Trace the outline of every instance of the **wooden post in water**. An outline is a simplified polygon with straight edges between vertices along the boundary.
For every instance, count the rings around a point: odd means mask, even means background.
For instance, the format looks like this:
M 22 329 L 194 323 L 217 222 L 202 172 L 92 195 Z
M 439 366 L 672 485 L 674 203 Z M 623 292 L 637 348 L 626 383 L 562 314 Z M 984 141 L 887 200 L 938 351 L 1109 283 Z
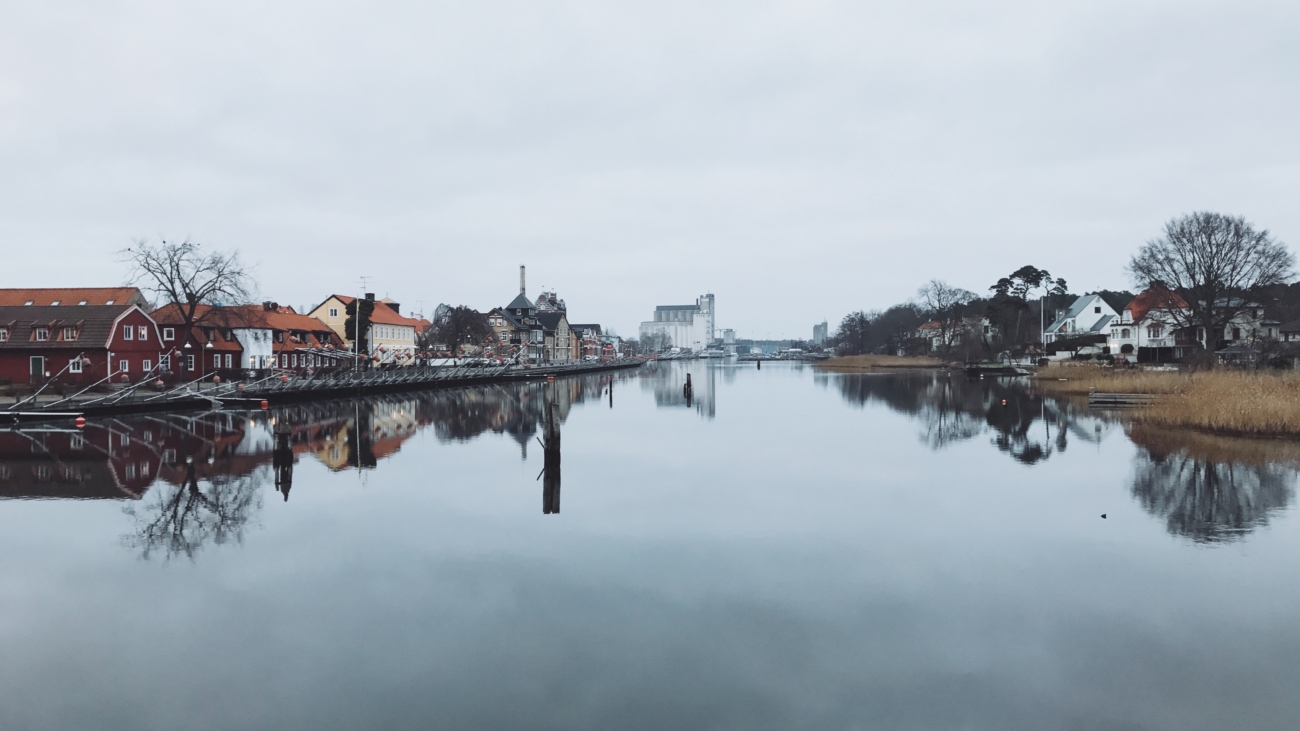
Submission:
M 275 476 L 275 489 L 283 494 L 284 500 L 287 502 L 289 492 L 291 488 L 293 468 L 293 455 L 290 440 L 290 426 L 285 417 L 281 418 L 274 428 L 275 444 L 273 454 L 273 465 Z

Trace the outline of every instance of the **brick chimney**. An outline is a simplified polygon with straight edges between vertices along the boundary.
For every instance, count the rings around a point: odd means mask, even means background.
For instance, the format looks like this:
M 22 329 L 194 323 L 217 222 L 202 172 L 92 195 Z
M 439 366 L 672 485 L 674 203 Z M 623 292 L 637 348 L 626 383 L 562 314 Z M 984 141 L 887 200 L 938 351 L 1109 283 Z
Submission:
M 520 293 L 523 294 L 526 292 L 525 277 L 525 266 L 521 264 L 520 269 Z

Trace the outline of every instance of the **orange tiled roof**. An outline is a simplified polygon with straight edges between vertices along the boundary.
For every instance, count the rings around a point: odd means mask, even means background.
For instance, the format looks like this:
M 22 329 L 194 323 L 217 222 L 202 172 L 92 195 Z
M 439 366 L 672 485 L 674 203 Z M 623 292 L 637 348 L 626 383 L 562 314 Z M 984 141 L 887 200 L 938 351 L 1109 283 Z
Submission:
M 398 325 L 413 327 L 417 333 L 423 332 L 430 324 L 428 320 L 406 317 L 402 316 L 382 301 L 376 301 L 370 320 L 373 324 Z M 357 299 L 355 297 L 335 294 L 331 296 L 346 305 Z
M 30 302 L 35 306 L 48 306 L 57 301 L 60 305 L 76 306 L 84 302 L 88 305 L 105 305 L 111 303 L 115 305 L 122 305 L 130 303 L 143 305 L 147 302 L 140 290 L 134 287 L 110 287 L 106 288 L 22 288 L 0 289 L 0 306 L 22 306 Z
M 1130 312 L 1133 323 L 1142 321 L 1151 309 L 1183 309 L 1188 307 L 1186 301 L 1176 293 L 1170 290 L 1161 288 L 1150 288 L 1136 296 L 1124 309 Z

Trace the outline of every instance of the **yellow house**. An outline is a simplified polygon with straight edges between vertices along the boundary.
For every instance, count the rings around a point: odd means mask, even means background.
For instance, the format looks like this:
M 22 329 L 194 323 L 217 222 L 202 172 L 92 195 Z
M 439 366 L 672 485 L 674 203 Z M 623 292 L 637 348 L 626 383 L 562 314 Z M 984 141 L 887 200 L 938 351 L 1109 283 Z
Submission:
M 404 364 L 409 362 L 415 357 L 417 336 L 430 324 L 426 320 L 400 316 L 400 304 L 389 300 L 375 301 L 373 294 L 367 293 L 366 298 L 374 302 L 368 333 L 370 355 L 378 357 L 380 362 Z M 334 294 L 329 297 L 312 311 L 310 315 L 322 321 L 339 335 L 350 349 L 353 344 L 345 335 L 346 307 L 357 298 L 351 296 Z

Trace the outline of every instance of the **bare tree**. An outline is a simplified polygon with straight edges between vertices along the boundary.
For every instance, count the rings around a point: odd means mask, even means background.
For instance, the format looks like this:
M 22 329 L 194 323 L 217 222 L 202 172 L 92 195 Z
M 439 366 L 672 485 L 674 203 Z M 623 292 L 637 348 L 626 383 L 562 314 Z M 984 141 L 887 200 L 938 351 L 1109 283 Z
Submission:
M 194 326 L 198 323 L 200 306 L 223 302 L 241 304 L 251 300 L 256 290 L 250 269 L 243 264 L 237 251 L 228 252 L 205 251 L 202 246 L 187 239 L 178 243 L 162 239 L 156 245 L 142 238 L 121 253 L 132 269 L 128 282 L 154 294 L 156 306 L 174 306 L 181 321 L 182 343 L 189 340 Z
M 1282 283 L 1292 275 L 1295 259 L 1284 244 L 1271 237 L 1267 230 L 1257 231 L 1243 218 L 1207 212 L 1198 212 L 1169 221 L 1165 226 L 1164 235 L 1148 242 L 1133 257 L 1128 268 L 1135 282 L 1144 287 L 1168 287 L 1187 301 L 1186 309 L 1172 308 L 1170 313 L 1181 328 L 1204 328 L 1204 346 L 1213 349 L 1218 334 L 1233 320 L 1255 305 L 1250 299 L 1258 296 L 1263 288 Z
M 954 339 L 961 334 L 962 311 L 965 306 L 976 299 L 976 295 L 972 292 L 950 285 L 940 280 L 933 279 L 917 291 L 918 306 L 939 326 L 941 347 L 946 350 L 952 347 Z
M 448 307 L 444 305 L 440 305 L 431 326 L 420 337 L 423 347 L 430 347 L 436 344 L 445 344 L 455 357 L 461 345 L 481 345 L 492 335 L 487 316 L 467 306 Z

